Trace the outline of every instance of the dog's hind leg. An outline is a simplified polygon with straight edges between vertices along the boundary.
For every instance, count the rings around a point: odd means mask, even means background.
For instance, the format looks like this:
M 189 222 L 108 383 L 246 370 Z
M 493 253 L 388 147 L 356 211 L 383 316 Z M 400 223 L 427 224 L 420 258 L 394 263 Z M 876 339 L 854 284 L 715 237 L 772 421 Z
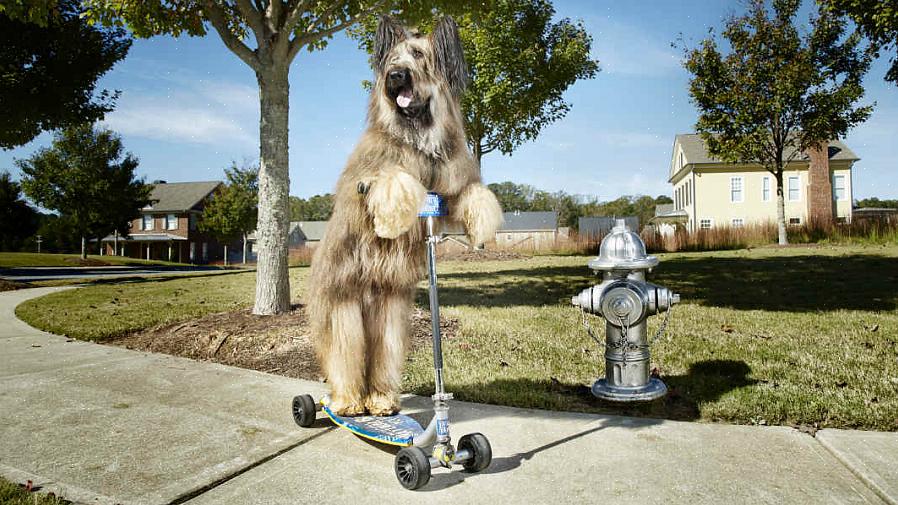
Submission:
M 401 410 L 398 392 L 400 387 L 409 331 L 409 322 L 410 294 L 392 294 L 374 301 L 369 317 L 369 334 L 368 346 L 369 356 L 367 376 L 368 394 L 364 404 L 371 415 L 391 415 Z
M 330 349 L 326 351 L 326 374 L 332 388 L 330 409 L 339 415 L 346 416 L 363 414 L 365 410 L 364 400 L 367 390 L 365 383 L 365 330 L 360 301 L 348 300 L 336 303 L 331 314 L 331 330 Z

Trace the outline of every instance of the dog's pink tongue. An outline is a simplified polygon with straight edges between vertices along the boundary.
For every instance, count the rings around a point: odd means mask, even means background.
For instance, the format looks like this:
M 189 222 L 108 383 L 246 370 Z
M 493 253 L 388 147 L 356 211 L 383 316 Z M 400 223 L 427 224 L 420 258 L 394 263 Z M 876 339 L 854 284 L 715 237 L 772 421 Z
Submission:
M 412 101 L 412 95 L 411 91 L 407 90 L 402 90 L 398 96 L 397 95 L 396 101 L 399 107 L 404 108 L 408 107 Z

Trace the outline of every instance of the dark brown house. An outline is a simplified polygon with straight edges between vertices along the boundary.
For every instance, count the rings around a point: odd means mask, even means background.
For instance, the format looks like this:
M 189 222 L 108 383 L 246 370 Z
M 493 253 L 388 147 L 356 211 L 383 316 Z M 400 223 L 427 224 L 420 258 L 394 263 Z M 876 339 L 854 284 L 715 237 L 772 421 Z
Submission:
M 124 256 L 152 260 L 162 260 L 186 263 L 206 263 L 222 258 L 222 248 L 215 239 L 208 234 L 199 231 L 197 224 L 201 218 L 205 203 L 222 184 L 218 181 L 206 181 L 202 182 L 155 183 L 151 195 L 151 204 L 141 210 L 141 216 L 131 222 L 129 237 L 110 235 L 102 239 L 104 254 Z

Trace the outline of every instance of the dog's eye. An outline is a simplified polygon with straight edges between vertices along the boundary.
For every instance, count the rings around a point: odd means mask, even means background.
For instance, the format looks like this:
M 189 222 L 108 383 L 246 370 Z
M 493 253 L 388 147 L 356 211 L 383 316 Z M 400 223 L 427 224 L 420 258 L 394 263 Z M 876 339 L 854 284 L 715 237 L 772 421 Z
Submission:
M 412 55 L 415 59 L 419 59 L 423 58 L 424 54 L 421 50 L 417 49 L 413 49 L 412 51 Z

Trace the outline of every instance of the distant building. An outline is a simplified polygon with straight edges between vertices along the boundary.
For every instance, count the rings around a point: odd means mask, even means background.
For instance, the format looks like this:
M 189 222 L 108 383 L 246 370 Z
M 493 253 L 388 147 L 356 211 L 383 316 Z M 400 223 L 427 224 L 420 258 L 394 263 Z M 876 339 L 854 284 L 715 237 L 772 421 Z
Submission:
M 695 133 L 675 136 L 671 159 L 669 181 L 672 185 L 676 211 L 683 211 L 686 215 L 686 226 L 688 230 L 707 229 L 722 226 L 738 227 L 757 223 L 776 222 L 777 210 L 776 180 L 773 175 L 756 162 L 728 163 L 710 156 L 701 137 Z M 784 169 L 783 184 L 786 224 L 797 225 L 807 222 L 809 218 L 828 220 L 850 221 L 852 216 L 852 166 L 859 158 L 841 141 L 833 140 L 823 149 L 797 155 Z
M 323 238 L 327 225 L 327 221 L 294 221 L 289 223 L 288 234 L 288 248 L 292 249 L 296 249 L 304 247 L 314 247 L 318 245 Z M 248 259 L 252 261 L 257 260 L 256 232 L 254 231 L 247 235 L 248 247 Z
M 615 225 L 617 219 L 623 219 L 630 230 L 639 233 L 639 218 L 636 216 L 610 217 L 604 216 L 593 216 L 589 217 L 580 217 L 578 220 L 578 233 L 580 238 L 597 239 L 609 233 Z
M 504 222 L 496 233 L 496 242 L 498 246 L 505 248 L 518 248 L 537 249 L 553 247 L 559 237 L 558 218 L 558 213 L 554 211 L 544 212 L 535 212 L 515 211 L 503 213 Z
M 676 209 L 674 203 L 669 204 L 657 204 L 655 208 L 655 215 L 649 221 L 648 225 L 653 227 L 663 236 L 671 236 L 675 233 L 677 226 L 685 226 L 690 216 L 682 209 Z
M 140 211 L 141 216 L 132 221 L 129 236 L 110 235 L 101 239 L 103 254 L 155 260 L 174 261 L 184 263 L 205 263 L 222 258 L 222 248 L 211 235 L 199 231 L 198 226 L 205 204 L 211 196 L 223 184 L 217 181 L 166 183 L 162 182 L 154 183 L 150 197 L 151 203 Z

